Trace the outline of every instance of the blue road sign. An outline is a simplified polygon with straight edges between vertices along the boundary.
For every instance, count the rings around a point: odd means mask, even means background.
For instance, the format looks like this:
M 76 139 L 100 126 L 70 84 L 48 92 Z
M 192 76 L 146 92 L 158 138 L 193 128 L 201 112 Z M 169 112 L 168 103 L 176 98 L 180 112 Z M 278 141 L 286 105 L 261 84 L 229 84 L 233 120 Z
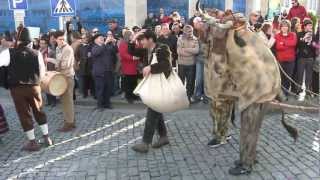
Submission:
M 24 10 L 28 9 L 28 5 L 27 0 L 8 0 L 9 5 L 9 9 L 12 10 Z
M 76 14 L 76 9 L 75 0 L 51 0 L 51 12 L 52 16 L 56 17 L 61 16 L 75 16 Z

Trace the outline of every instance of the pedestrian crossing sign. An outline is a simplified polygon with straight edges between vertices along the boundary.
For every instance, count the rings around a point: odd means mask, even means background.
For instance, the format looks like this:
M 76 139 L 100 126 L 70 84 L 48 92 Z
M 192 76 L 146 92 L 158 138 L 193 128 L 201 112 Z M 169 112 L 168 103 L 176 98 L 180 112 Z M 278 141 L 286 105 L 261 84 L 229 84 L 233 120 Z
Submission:
M 74 16 L 76 15 L 76 11 L 75 0 L 51 0 L 51 12 L 52 16 L 56 17 L 61 16 Z

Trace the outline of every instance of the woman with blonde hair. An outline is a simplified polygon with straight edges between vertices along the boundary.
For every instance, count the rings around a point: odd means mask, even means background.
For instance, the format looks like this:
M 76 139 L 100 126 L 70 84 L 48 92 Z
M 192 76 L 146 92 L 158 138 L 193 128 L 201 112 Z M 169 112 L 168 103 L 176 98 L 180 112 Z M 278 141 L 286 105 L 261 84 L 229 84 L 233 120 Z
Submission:
M 291 84 L 289 78 L 293 79 L 293 72 L 295 65 L 296 56 L 297 36 L 295 33 L 290 31 L 291 29 L 291 25 L 290 21 L 286 20 L 282 20 L 280 24 L 280 31 L 275 37 L 276 42 L 275 45 L 276 57 L 280 65 L 282 70 L 281 73 L 282 86 L 286 95 L 288 95 L 290 88 Z

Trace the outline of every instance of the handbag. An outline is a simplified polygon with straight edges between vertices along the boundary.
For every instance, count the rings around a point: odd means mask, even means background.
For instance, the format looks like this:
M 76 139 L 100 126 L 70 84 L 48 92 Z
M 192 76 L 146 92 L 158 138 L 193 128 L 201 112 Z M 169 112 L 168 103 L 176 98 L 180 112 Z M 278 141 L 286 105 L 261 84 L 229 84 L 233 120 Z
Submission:
M 138 95 L 141 99 L 145 105 L 154 110 L 161 113 L 175 112 L 179 110 L 185 109 L 189 107 L 189 101 L 187 95 L 186 89 L 183 84 L 179 77 L 175 71 L 171 71 L 170 75 L 167 79 L 164 73 L 158 74 L 151 74 L 143 79 L 139 84 L 134 91 L 134 94 Z M 158 63 L 157 58 L 154 52 L 151 64 Z
M 0 104 L 0 134 L 7 133 L 5 132 L 9 131 L 9 129 L 6 119 L 2 106 Z

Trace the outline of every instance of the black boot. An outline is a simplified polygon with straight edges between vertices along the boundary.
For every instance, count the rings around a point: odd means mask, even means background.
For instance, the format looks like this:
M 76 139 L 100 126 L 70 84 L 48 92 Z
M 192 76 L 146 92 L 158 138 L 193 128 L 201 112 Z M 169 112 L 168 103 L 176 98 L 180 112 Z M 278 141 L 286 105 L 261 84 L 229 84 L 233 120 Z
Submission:
M 158 149 L 156 148 L 161 148 L 161 147 L 169 144 L 169 140 L 167 136 L 163 137 L 160 137 L 158 141 L 159 142 L 154 143 L 152 146 L 152 147 Z

